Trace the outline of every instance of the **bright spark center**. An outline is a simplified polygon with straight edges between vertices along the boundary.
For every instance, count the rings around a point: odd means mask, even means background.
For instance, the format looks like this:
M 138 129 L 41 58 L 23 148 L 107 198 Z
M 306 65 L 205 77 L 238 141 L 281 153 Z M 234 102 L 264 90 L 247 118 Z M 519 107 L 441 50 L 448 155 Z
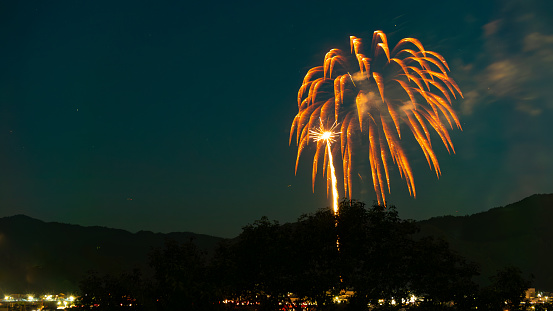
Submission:
M 334 214 L 338 216 L 338 199 L 337 182 L 333 160 L 332 154 L 331 143 L 334 142 L 336 137 L 342 133 L 340 132 L 335 132 L 338 126 L 338 125 L 335 121 L 330 129 L 325 129 L 325 128 L 321 119 L 319 119 L 320 125 L 317 130 L 309 130 L 309 132 L 315 142 L 323 141 L 326 145 L 328 158 L 329 162 L 328 161 L 333 196 L 333 206 Z

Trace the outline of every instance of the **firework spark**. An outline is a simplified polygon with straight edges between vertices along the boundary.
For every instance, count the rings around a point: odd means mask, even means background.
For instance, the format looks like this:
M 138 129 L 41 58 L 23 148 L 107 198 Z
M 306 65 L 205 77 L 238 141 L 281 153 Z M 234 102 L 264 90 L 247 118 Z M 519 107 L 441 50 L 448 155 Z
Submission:
M 319 119 L 321 125 L 315 130 L 309 130 L 309 134 L 313 137 L 313 141 L 317 142 L 317 153 L 320 152 L 320 148 L 323 146 L 318 142 L 322 142 L 326 146 L 325 153 L 325 161 L 328 157 L 328 169 L 326 170 L 327 176 L 327 180 L 329 180 L 332 188 L 333 200 L 333 206 L 334 214 L 337 215 L 338 213 L 338 197 L 337 182 L 334 164 L 333 161 L 331 143 L 335 142 L 337 136 L 341 133 L 335 131 L 338 125 L 335 121 L 330 129 L 326 130 L 323 124 L 322 119 Z M 316 164 L 314 164 L 314 171 L 316 175 Z M 330 171 L 330 177 L 328 175 Z
M 441 173 L 438 161 L 431 144 L 429 129 L 434 129 L 448 151 L 455 151 L 446 126 L 453 128 L 453 122 L 461 130 L 458 118 L 452 107 L 452 100 L 463 95 L 454 80 L 448 76 L 449 66 L 440 54 L 425 49 L 418 39 L 404 38 L 390 51 L 386 35 L 380 31 L 374 31 L 371 46 L 365 46 L 361 38 L 350 36 L 350 55 L 338 49 L 331 49 L 325 56 L 323 66 L 314 67 L 308 71 L 298 92 L 298 113 L 293 120 L 290 135 L 290 144 L 295 133 L 297 148 L 296 173 L 301 153 L 309 141 L 309 134 L 316 125 L 318 119 L 329 124 L 340 124 L 340 143 L 332 149 L 329 142 L 325 152 L 325 170 L 327 158 L 331 158 L 333 152 L 340 152 L 343 165 L 344 191 L 351 199 L 352 183 L 351 165 L 357 137 L 367 137 L 369 159 L 374 189 L 379 203 L 385 203 L 385 186 L 390 193 L 389 156 L 398 169 L 401 177 L 405 179 L 411 196 L 416 196 L 413 174 L 409 162 L 401 145 L 401 128 L 406 126 L 413 135 L 423 152 L 431 170 L 435 169 L 438 179 Z M 319 138 L 313 162 L 312 182 L 314 187 L 318 161 L 325 140 Z M 329 181 L 327 177 L 327 192 L 329 189 Z

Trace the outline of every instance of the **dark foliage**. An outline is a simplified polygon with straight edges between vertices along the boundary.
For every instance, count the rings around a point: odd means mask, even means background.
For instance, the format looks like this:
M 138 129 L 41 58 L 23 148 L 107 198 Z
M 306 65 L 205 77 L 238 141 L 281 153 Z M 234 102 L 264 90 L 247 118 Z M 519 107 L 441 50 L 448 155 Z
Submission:
M 477 285 L 473 282 L 472 278 L 478 274 L 478 265 L 468 262 L 462 257 L 449 249 L 449 245 L 444 241 L 428 237 L 417 241 L 416 246 L 412 252 L 413 258 L 411 275 L 413 291 L 425 299 L 425 304 L 442 305 L 450 301 L 454 302 L 459 310 L 467 310 L 474 307 L 475 301 L 478 291 Z
M 493 282 L 481 290 L 479 305 L 487 310 L 505 310 L 506 307 L 509 310 L 525 310 L 521 307 L 521 303 L 524 299 L 525 290 L 531 286 L 531 281 L 523 277 L 520 268 L 509 266 L 500 270 L 489 279 Z
M 340 238 L 340 263 L 344 282 L 346 286 L 355 290 L 355 294 L 352 301 L 359 308 L 370 303 L 378 306 L 378 300 L 383 298 L 386 302 L 390 302 L 394 299 L 400 301 L 409 297 L 410 265 L 412 261 L 414 242 L 410 237 L 417 230 L 412 222 L 400 220 L 394 206 L 384 207 L 375 204 L 372 209 L 366 209 L 363 203 L 354 201 L 343 201 L 338 219 L 338 234 Z
M 138 274 L 100 278 L 92 273 L 81 285 L 84 306 L 98 305 L 107 310 L 112 306 L 121 305 L 120 297 L 132 297 L 136 310 L 222 310 L 228 309 L 259 310 L 300 309 L 308 303 L 316 303 L 316 310 L 399 310 L 404 307 L 413 310 L 466 310 L 477 309 L 494 310 L 507 300 L 511 310 L 515 310 L 529 284 L 520 275 L 520 271 L 512 267 L 499 271 L 493 279 L 493 285 L 480 291 L 472 278 L 478 274 L 478 267 L 451 250 L 445 241 L 434 238 L 415 238 L 418 228 L 413 222 L 399 219 L 395 207 L 374 205 L 367 209 L 364 203 L 345 199 L 340 205 L 340 215 L 335 215 L 328 209 L 321 209 L 314 213 L 301 216 L 297 223 L 283 225 L 264 217 L 244 227 L 237 240 L 222 242 L 210 258 L 191 241 L 184 243 L 168 240 L 164 248 L 155 248 L 150 255 L 150 265 L 154 272 L 152 283 L 145 283 Z M 417 306 L 403 304 L 414 295 L 423 299 Z M 336 296 L 347 297 L 347 303 L 335 304 Z M 237 303 L 251 304 L 237 307 Z M 234 301 L 225 304 L 224 300 Z
M 213 287 L 214 285 L 208 277 L 205 255 L 192 241 L 185 243 L 178 243 L 173 240 L 167 240 L 164 249 L 155 249 L 150 256 L 150 264 L 154 271 L 154 278 L 152 294 L 155 299 L 154 305 L 156 310 L 161 310 L 165 311 L 174 310 L 212 310 L 217 309 L 218 302 L 215 298 Z

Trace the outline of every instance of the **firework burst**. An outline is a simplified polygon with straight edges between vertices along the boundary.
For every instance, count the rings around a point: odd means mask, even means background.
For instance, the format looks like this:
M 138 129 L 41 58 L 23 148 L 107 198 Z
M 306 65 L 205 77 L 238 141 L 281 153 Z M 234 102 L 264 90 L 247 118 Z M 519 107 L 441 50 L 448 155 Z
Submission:
M 351 198 L 352 184 L 352 155 L 360 138 L 366 137 L 372 179 L 378 202 L 385 204 L 385 188 L 390 192 L 389 166 L 393 163 L 397 166 L 401 177 L 405 179 L 411 196 L 416 196 L 413 174 L 408 160 L 401 144 L 402 130 L 406 127 L 414 137 L 424 154 L 431 170 L 435 170 L 438 179 L 441 173 L 438 161 L 431 144 L 431 128 L 435 131 L 449 152 L 455 152 L 447 127 L 453 129 L 453 123 L 461 130 L 458 118 L 452 107 L 452 100 L 463 95 L 454 80 L 448 75 L 449 65 L 439 53 L 425 50 L 419 40 L 412 38 L 404 38 L 390 51 L 386 36 L 382 31 L 374 31 L 371 46 L 365 46 L 361 38 L 350 36 L 350 54 L 338 49 L 331 49 L 325 56 L 323 66 L 314 67 L 308 71 L 298 92 L 298 113 L 293 120 L 290 135 L 290 144 L 295 134 L 297 147 L 296 173 L 301 152 L 308 144 L 310 135 L 320 122 L 319 133 L 323 128 L 321 123 L 334 124 L 336 128 L 331 130 L 340 141 L 331 149 L 329 140 L 321 139 L 316 140 L 317 146 L 313 162 L 312 182 L 314 186 L 318 163 L 324 148 L 325 152 L 323 170 L 329 165 L 325 162 L 334 154 L 339 154 L 342 161 L 345 194 Z M 327 191 L 331 188 L 327 173 Z

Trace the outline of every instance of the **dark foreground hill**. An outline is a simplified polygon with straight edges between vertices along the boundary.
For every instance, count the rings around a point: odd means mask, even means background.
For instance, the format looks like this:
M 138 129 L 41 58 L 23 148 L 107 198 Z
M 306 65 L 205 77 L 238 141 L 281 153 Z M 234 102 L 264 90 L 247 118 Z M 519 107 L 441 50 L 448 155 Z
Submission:
M 148 255 L 152 249 L 162 247 L 167 237 L 183 243 L 192 238 L 197 245 L 208 252 L 213 251 L 222 238 L 185 232 L 164 234 L 141 231 L 134 234 L 123 230 L 45 222 L 21 215 L 0 218 L 0 294 L 22 293 L 73 292 L 77 290 L 78 283 L 91 269 L 103 274 L 117 274 L 139 268 L 148 275 Z M 513 265 L 521 268 L 525 276 L 534 274 L 534 286 L 541 290 L 553 291 L 553 194 L 531 196 L 519 202 L 469 216 L 445 216 L 418 222 L 421 228 L 421 236 L 432 235 L 446 239 L 453 249 L 468 259 L 478 263 L 482 268 L 482 282 L 502 267 Z
M 222 238 L 185 232 L 164 234 L 142 231 L 133 234 L 127 231 L 102 227 L 86 227 L 52 222 L 48 223 L 22 215 L 0 218 L 0 291 L 5 294 L 20 293 L 75 292 L 79 282 L 91 269 L 100 273 L 118 274 L 124 271 L 129 272 L 136 267 L 148 273 L 148 255 L 153 248 L 163 247 L 167 238 L 182 242 L 193 240 L 201 249 L 212 251 Z
M 421 235 L 431 235 L 440 237 L 448 241 L 453 249 L 468 259 L 480 264 L 482 276 L 481 281 L 491 275 L 499 268 L 510 265 L 518 266 L 523 272 L 524 276 L 534 275 L 533 285 L 537 288 L 542 290 L 553 291 L 553 194 L 536 194 L 515 203 L 502 207 L 494 208 L 488 211 L 468 216 L 449 216 L 434 218 L 419 222 L 421 229 Z

